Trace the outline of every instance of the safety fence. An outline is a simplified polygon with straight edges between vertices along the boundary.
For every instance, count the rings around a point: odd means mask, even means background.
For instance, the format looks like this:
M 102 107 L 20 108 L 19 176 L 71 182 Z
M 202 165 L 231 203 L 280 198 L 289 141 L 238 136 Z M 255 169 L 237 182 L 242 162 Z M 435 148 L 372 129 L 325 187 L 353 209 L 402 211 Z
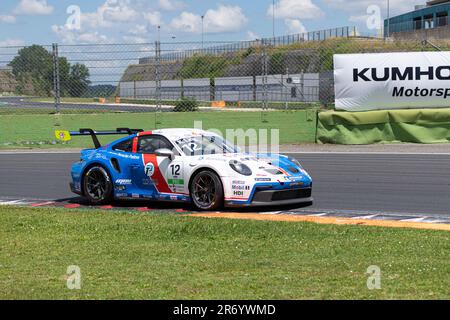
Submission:
M 449 50 L 450 43 L 445 41 L 391 40 L 355 36 L 357 32 L 349 28 L 322 31 L 320 36 L 289 36 L 241 43 L 231 42 L 162 42 L 130 44 L 60 45 L 35 45 L 23 47 L 0 47 L 0 147 L 27 144 L 55 145 L 52 132 L 55 127 L 92 127 L 100 129 L 125 126 L 151 128 L 193 126 L 195 121 L 203 121 L 204 127 L 281 129 L 281 141 L 287 143 L 306 141 L 313 142 L 315 138 L 315 110 L 334 108 L 333 54 L 436 50 Z

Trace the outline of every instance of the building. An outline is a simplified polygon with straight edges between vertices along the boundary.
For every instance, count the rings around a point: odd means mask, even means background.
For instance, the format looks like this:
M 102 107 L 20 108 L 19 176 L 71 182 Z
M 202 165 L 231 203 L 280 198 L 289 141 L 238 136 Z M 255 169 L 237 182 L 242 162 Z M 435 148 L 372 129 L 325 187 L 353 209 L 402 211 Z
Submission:
M 450 25 L 449 21 L 450 5 L 450 0 L 434 0 L 432 1 L 427 1 L 426 4 L 416 6 L 415 10 L 404 14 L 386 19 L 384 23 L 385 28 L 384 29 L 385 37 L 389 37 L 406 39 L 419 38 L 423 39 L 425 38 L 450 39 Z

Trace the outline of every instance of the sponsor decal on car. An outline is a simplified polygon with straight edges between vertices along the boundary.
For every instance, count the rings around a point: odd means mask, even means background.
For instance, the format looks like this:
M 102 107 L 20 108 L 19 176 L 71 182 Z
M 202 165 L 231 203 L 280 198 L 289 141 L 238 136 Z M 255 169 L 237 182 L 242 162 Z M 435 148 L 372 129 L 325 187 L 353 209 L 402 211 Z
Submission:
M 250 186 L 246 185 L 232 185 L 232 190 L 248 190 L 246 191 L 250 190 Z
M 116 196 L 118 198 L 124 198 L 128 197 L 128 194 L 126 193 L 117 193 Z
M 145 166 L 145 173 L 149 178 L 153 176 L 155 172 L 155 167 L 152 162 L 148 162 Z
M 270 178 L 255 178 L 255 181 L 258 182 L 270 182 L 273 180 Z
M 130 185 L 132 184 L 132 180 L 130 179 L 117 179 L 115 182 L 115 184 L 120 185 Z
M 142 157 L 138 156 L 129 154 L 122 152 L 120 152 L 110 151 L 110 154 L 119 157 L 129 159 L 136 160 L 138 160 Z
M 169 185 L 173 185 L 184 186 L 184 179 L 168 179 L 168 183 Z
M 302 182 L 294 182 L 290 184 L 291 187 L 302 186 L 305 184 Z

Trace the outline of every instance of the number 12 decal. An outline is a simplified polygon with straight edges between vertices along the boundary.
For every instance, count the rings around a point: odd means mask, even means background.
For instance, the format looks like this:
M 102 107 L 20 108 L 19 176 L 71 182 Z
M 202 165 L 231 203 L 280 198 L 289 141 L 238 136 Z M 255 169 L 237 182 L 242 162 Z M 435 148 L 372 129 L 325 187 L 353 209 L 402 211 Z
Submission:
M 178 165 L 172 165 L 174 164 L 170 165 L 170 167 L 172 172 L 172 176 L 176 176 L 180 175 L 181 166 L 177 164 Z

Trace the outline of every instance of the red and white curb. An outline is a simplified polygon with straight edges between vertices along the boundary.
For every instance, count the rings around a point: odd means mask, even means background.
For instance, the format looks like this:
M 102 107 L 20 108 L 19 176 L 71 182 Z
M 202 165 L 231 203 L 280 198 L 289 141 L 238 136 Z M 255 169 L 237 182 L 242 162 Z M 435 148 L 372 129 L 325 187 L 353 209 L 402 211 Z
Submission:
M 401 213 L 371 212 L 348 210 L 324 210 L 312 208 L 301 208 L 267 212 L 252 212 L 262 215 L 272 216 L 279 215 L 304 216 L 313 217 L 324 217 L 345 218 L 359 220 L 379 220 L 405 222 L 415 222 L 437 224 L 450 224 L 450 211 L 448 215 L 413 214 Z M 133 211 L 144 212 L 156 211 L 167 212 L 175 212 L 179 214 L 187 214 L 192 211 L 177 207 L 165 208 L 160 205 L 151 207 L 143 206 L 143 203 L 136 203 L 130 202 L 119 206 L 115 205 L 93 206 L 86 205 L 74 198 L 75 199 L 53 200 L 6 199 L 0 200 L 0 206 L 17 206 L 37 208 L 48 207 L 53 207 L 69 209 L 89 209 Z

